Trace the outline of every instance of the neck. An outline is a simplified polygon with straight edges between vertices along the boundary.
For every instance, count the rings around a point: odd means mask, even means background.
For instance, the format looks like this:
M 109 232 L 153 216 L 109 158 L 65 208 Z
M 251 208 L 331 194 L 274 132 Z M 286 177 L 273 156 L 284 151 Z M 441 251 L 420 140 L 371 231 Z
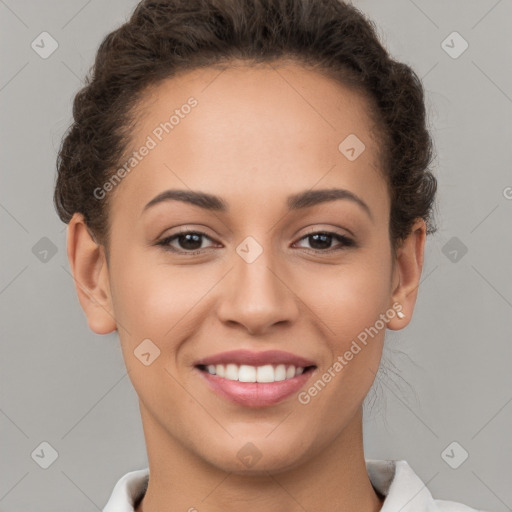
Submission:
M 285 471 L 276 472 L 266 471 L 258 475 L 226 472 L 209 463 L 181 445 L 157 424 L 141 406 L 141 411 L 148 454 L 150 477 L 146 494 L 134 512 L 168 512 L 176 510 L 198 510 L 202 512 L 211 512 L 222 510 L 226 512 L 237 511 L 243 507 L 244 512 L 301 512 L 305 510 L 323 510 L 377 512 L 381 509 L 384 500 L 374 490 L 367 474 L 363 450 L 362 427 L 362 409 L 358 411 L 346 427 L 333 442 L 318 452 L 304 464 Z

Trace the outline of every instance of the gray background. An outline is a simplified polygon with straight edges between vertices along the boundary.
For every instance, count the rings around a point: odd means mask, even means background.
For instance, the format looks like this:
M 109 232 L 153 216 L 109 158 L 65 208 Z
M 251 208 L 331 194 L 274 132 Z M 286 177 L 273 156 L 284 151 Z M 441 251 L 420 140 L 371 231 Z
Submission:
M 406 459 L 437 498 L 459 501 L 484 510 L 512 511 L 512 435 L 511 335 L 512 329 L 512 182 L 510 145 L 512 141 L 512 2 L 508 0 L 413 0 L 363 0 L 353 2 L 376 22 L 383 42 L 394 56 L 412 66 L 424 81 L 437 156 L 434 169 L 439 181 L 438 233 L 428 240 L 424 270 L 414 320 L 404 331 L 388 333 L 386 361 L 395 368 L 373 387 L 377 400 L 365 419 L 366 458 Z M 76 296 L 66 254 L 66 232 L 52 205 L 56 155 L 61 137 L 71 121 L 71 102 L 89 68 L 101 39 L 128 17 L 136 3 L 132 0 L 80 0 L 56 1 L 0 0 L 1 66 L 0 86 L 1 156 L 0 218 L 2 233 L 0 279 L 1 342 L 0 461 L 0 511 L 94 511 L 102 509 L 118 479 L 127 472 L 148 465 L 136 395 L 127 376 L 116 334 L 100 336 L 89 330 Z M 30 45 L 42 31 L 48 31 L 60 46 L 48 59 L 41 58 Z M 458 59 L 448 54 L 441 43 L 456 30 L 470 46 Z M 59 454 L 48 469 L 39 467 L 41 443 L 48 442 Z M 452 52 L 461 49 L 461 40 L 448 41 Z M 448 457 L 441 454 L 454 440 L 458 443 Z M 470 456 L 456 469 L 450 468 L 461 460 L 465 450 Z

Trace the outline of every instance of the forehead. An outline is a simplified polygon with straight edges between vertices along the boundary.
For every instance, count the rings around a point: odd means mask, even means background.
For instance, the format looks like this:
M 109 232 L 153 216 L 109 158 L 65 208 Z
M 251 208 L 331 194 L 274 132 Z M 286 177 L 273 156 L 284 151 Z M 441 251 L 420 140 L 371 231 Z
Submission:
M 135 152 L 145 146 L 152 148 L 131 169 L 115 192 L 137 204 L 139 212 L 151 198 L 166 188 L 189 188 L 221 195 L 231 194 L 243 201 L 258 194 L 278 194 L 281 189 L 285 195 L 314 186 L 321 180 L 321 188 L 343 185 L 354 190 L 365 188 L 367 197 L 382 193 L 383 181 L 380 174 L 379 147 L 373 131 L 373 122 L 365 98 L 330 78 L 292 62 L 276 65 L 262 64 L 254 66 L 238 65 L 225 69 L 209 67 L 184 73 L 160 83 L 146 92 L 141 102 L 130 149 Z M 355 148 L 357 158 L 353 158 Z

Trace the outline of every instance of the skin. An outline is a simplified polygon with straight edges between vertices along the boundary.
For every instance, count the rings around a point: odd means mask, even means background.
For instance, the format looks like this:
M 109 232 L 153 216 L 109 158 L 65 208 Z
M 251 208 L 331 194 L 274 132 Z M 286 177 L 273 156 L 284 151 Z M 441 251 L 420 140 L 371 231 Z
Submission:
M 271 407 L 250 408 L 235 404 L 209 390 L 193 363 L 199 358 L 238 348 L 260 351 L 279 348 L 314 360 L 318 368 L 302 389 L 307 389 L 349 348 L 352 341 L 398 301 L 406 318 L 392 317 L 386 328 L 397 330 L 406 327 L 412 316 L 422 269 L 426 229 L 425 222 L 419 219 L 393 259 L 388 232 L 390 200 L 379 166 L 379 146 L 373 135 L 366 100 L 340 84 L 298 64 L 289 61 L 278 65 L 234 66 L 222 72 L 211 68 L 193 71 L 163 82 L 146 94 L 131 149 L 139 148 L 155 128 L 192 95 L 199 103 L 115 188 L 110 215 L 112 230 L 108 263 L 104 248 L 91 238 L 81 214 L 75 214 L 68 227 L 68 255 L 79 299 L 92 330 L 100 335 L 118 330 L 124 360 L 139 401 L 151 476 L 147 493 L 136 511 L 153 512 L 196 509 L 202 512 L 242 510 L 276 512 L 342 510 L 377 511 L 383 506 L 367 475 L 363 451 L 362 404 L 379 370 L 385 327 L 305 406 L 294 395 Z M 346 188 L 368 204 L 372 218 L 355 202 L 337 199 L 299 211 L 288 211 L 285 198 L 292 193 L 327 188 Z M 229 213 L 213 212 L 179 201 L 163 202 L 142 213 L 144 206 L 160 192 L 172 188 L 207 192 L 221 197 L 229 206 Z M 206 232 L 199 255 L 173 254 L 155 243 L 177 232 L 179 227 Z M 337 147 L 350 134 L 356 134 L 367 148 L 355 161 L 349 161 Z M 241 258 L 235 248 L 249 235 L 264 249 L 252 264 Z M 160 355 L 147 367 L 133 353 L 146 337 L 159 347 Z M 306 234 L 329 231 L 349 236 L 357 245 L 343 247 L 335 238 L 320 246 Z M 250 441 L 262 456 L 254 466 L 247 468 L 236 454 Z M 186 253 L 188 246 L 175 239 L 171 246 Z

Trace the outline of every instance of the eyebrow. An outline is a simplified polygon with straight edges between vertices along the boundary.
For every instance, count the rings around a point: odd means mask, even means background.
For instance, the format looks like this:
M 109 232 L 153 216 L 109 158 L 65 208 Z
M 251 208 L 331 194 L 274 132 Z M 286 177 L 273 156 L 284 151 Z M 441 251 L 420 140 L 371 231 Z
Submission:
M 320 204 L 337 200 L 348 200 L 358 205 L 365 211 L 372 221 L 374 221 L 372 213 L 368 205 L 357 195 L 346 189 L 333 188 L 331 189 L 309 190 L 288 196 L 287 201 L 287 206 L 290 211 L 294 211 L 311 207 Z M 142 212 L 143 213 L 157 204 L 169 201 L 179 201 L 191 204 L 207 210 L 226 213 L 229 211 L 229 205 L 220 197 L 207 193 L 195 191 L 171 189 L 163 192 L 159 194 L 146 204 Z

